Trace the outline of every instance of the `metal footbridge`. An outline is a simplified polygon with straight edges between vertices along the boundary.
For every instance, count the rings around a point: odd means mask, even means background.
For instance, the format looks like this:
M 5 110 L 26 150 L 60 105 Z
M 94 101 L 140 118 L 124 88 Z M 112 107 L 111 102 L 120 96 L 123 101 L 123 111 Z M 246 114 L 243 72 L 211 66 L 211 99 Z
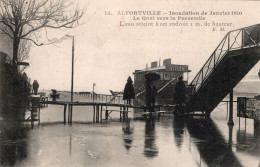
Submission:
M 201 111 L 209 115 L 220 102 L 224 99 L 252 68 L 260 59 L 260 24 L 255 25 L 239 29 L 228 32 L 206 62 L 190 84 L 188 91 L 188 97 L 186 102 L 186 106 L 187 112 Z

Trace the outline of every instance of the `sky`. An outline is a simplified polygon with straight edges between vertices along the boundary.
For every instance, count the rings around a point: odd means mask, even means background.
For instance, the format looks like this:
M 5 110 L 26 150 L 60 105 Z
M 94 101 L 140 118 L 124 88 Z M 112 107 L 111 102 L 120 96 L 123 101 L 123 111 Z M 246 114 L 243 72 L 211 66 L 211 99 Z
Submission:
M 93 83 L 96 83 L 95 90 L 98 93 L 109 93 L 109 90 L 122 91 L 129 75 L 133 78 L 133 73 L 136 70 L 143 69 L 153 61 L 157 61 L 161 59 L 171 58 L 173 64 L 187 64 L 192 72 L 189 74 L 190 82 L 209 57 L 228 31 L 260 23 L 260 2 L 254 1 L 216 1 L 164 0 L 127 0 L 114 0 L 106 1 L 98 0 L 82 1 L 78 2 L 82 5 L 87 3 L 88 7 L 82 21 L 86 22 L 77 28 L 59 31 L 49 30 L 48 34 L 52 37 L 61 36 L 67 33 L 75 37 L 74 91 L 92 91 L 93 87 Z M 71 90 L 71 71 L 72 39 L 67 39 L 58 44 L 42 46 L 38 47 L 34 45 L 31 49 L 29 61 L 30 65 L 26 72 L 32 80 L 38 80 L 41 89 Z M 232 26 L 225 27 L 225 31 L 213 31 L 211 26 L 190 27 L 185 26 L 133 27 L 124 27 L 120 26 L 120 21 L 132 22 L 132 16 L 117 15 L 117 11 L 148 11 L 161 11 L 165 12 L 174 11 L 192 11 L 197 12 L 208 11 L 242 11 L 242 15 L 236 16 L 207 16 L 207 22 L 232 22 Z M 105 15 L 105 11 L 110 11 L 113 15 Z M 253 71 L 253 73 L 259 69 L 258 64 Z

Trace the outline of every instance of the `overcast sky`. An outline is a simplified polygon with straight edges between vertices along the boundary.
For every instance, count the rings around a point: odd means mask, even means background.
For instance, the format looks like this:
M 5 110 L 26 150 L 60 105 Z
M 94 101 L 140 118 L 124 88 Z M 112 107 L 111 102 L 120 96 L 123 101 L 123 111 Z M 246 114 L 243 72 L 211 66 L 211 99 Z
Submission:
M 188 1 L 154 0 L 131 0 L 126 1 L 122 0 L 109 0 L 108 2 L 100 0 L 88 1 L 89 5 L 84 18 L 85 24 L 67 32 L 75 36 L 75 65 L 74 90 L 79 91 L 92 91 L 92 85 L 96 82 L 95 91 L 101 93 L 107 93 L 110 89 L 119 91 L 123 89 L 127 79 L 136 69 L 144 69 L 147 62 L 150 67 L 150 62 L 162 59 L 171 58 L 173 64 L 187 64 L 192 71 L 190 75 L 190 80 L 194 77 L 228 31 L 260 23 L 260 3 L 255 1 Z M 26 71 L 32 80 L 37 79 L 40 85 L 40 89 L 49 89 L 54 88 L 58 90 L 70 90 L 71 82 L 71 52 L 72 40 L 68 39 L 59 44 L 36 47 L 32 47 L 30 55 L 30 66 Z M 130 21 L 133 16 L 118 16 L 116 11 L 125 11 L 127 10 L 159 10 L 164 12 L 173 11 L 196 11 L 200 12 L 204 11 L 242 11 L 244 15 L 238 16 L 207 16 L 208 22 L 232 22 L 232 27 L 226 27 L 224 32 L 216 31 L 212 31 L 212 27 L 142 27 L 120 27 L 119 24 L 121 20 Z M 65 31 L 59 32 L 50 30 L 49 35 L 54 36 L 68 33 Z M 113 16 L 106 16 L 104 11 L 111 11 Z M 82 0 L 82 4 L 86 2 Z

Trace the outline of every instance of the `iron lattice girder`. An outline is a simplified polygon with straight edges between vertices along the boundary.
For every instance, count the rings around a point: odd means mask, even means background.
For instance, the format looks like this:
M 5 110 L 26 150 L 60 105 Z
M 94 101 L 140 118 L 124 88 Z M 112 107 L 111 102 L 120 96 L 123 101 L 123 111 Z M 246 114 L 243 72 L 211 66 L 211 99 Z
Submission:
M 217 105 L 227 96 L 231 89 L 235 87 L 260 59 L 260 47 L 253 47 L 251 48 L 246 48 L 238 50 L 229 51 L 225 56 L 219 63 L 211 73 L 204 81 L 193 95 L 187 102 L 187 110 L 192 111 L 205 111 L 208 113 L 212 112 Z
M 213 70 L 223 58 L 227 53 L 228 51 L 245 48 L 259 46 L 260 30 L 260 24 L 256 25 L 228 32 L 227 34 L 222 40 L 213 53 L 193 80 L 190 85 L 190 88 L 195 87 L 195 91 L 192 91 L 190 96 L 195 93 L 207 78 Z M 233 41 L 229 41 L 231 37 L 235 37 Z M 233 47 L 235 43 L 240 47 Z M 213 64 L 213 68 L 209 68 L 211 64 L 212 66 Z M 238 37 L 242 37 L 239 40 Z M 204 72 L 204 69 L 206 69 L 206 72 Z M 247 41 L 251 41 L 254 43 L 249 42 Z M 236 34 L 235 36 L 233 35 Z

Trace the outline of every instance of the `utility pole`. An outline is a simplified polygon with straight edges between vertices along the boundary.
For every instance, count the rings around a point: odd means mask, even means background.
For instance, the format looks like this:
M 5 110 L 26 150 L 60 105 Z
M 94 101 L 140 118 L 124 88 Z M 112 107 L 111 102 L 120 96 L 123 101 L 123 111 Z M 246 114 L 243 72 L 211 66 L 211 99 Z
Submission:
M 71 102 L 73 102 L 73 91 L 74 77 L 74 36 L 72 36 L 72 67 L 71 82 Z
M 96 84 L 97 83 L 93 83 L 93 103 L 94 101 L 95 93 L 94 88 Z
M 72 69 L 71 74 L 71 102 L 73 102 L 73 88 L 74 84 L 73 86 L 74 82 L 74 36 L 69 36 L 67 37 L 72 37 L 72 67 L 71 71 Z M 72 122 L 72 117 L 71 119 L 72 115 L 73 108 L 71 104 L 71 107 L 69 109 L 71 113 L 71 115 L 69 116 L 71 120 L 71 124 Z

